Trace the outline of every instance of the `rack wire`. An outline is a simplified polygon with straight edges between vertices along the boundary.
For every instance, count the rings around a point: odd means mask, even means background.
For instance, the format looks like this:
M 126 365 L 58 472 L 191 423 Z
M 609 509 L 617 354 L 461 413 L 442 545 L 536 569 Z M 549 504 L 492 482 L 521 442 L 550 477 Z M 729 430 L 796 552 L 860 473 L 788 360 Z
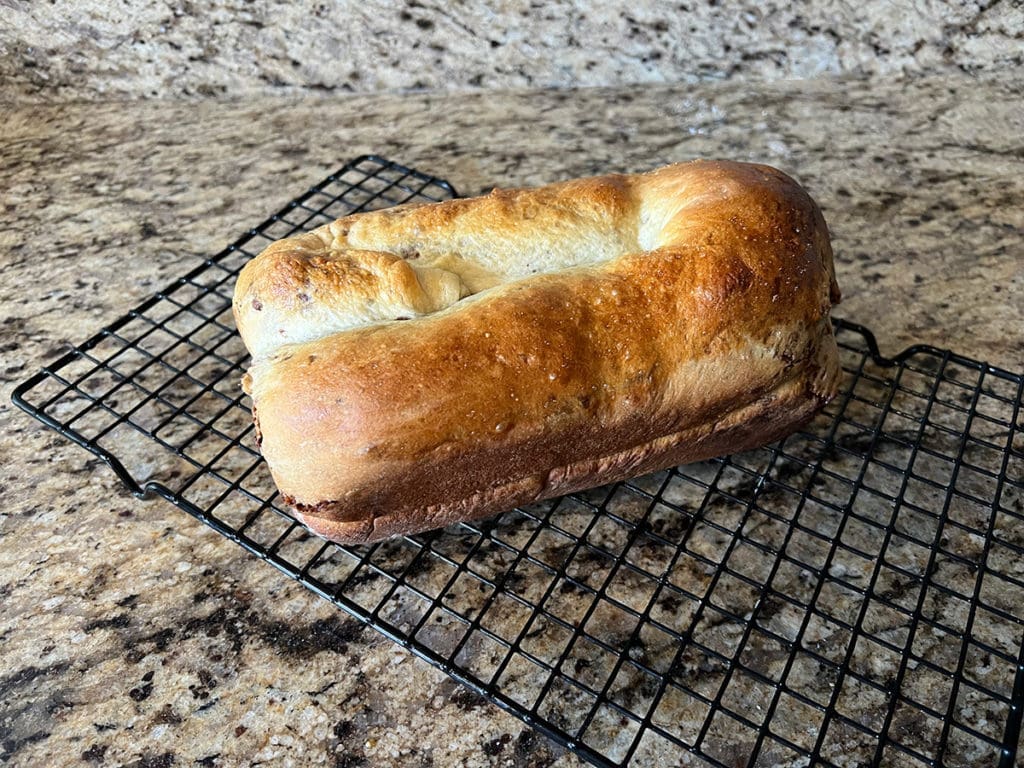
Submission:
M 248 360 L 231 318 L 231 294 L 239 268 L 270 242 L 352 212 L 455 197 L 449 183 L 372 155 L 355 160 L 17 388 L 12 400 L 25 411 L 101 458 L 137 496 L 161 496 L 595 765 L 778 766 L 829 765 L 971 766 L 1015 764 L 1024 705 L 1024 377 L 942 349 L 917 345 L 887 360 L 866 328 L 835 320 L 845 377 L 842 394 L 806 429 L 762 450 L 682 467 L 515 510 L 491 519 L 365 547 L 341 547 L 313 536 L 284 510 L 256 447 L 248 401 L 238 386 Z

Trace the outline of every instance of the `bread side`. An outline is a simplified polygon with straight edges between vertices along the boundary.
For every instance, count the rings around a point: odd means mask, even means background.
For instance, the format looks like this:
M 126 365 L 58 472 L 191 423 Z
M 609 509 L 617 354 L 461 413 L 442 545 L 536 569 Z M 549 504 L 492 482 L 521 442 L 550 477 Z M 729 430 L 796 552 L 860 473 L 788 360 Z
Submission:
M 785 437 L 811 419 L 830 398 L 828 394 L 816 394 L 807 382 L 815 377 L 805 374 L 789 380 L 751 403 L 724 414 L 714 422 L 697 424 L 606 456 L 578 461 L 536 474 L 513 478 L 494 486 L 479 490 L 463 498 L 452 498 L 433 505 L 392 508 L 375 516 L 349 520 L 327 517 L 316 507 L 295 513 L 312 531 L 332 540 L 347 543 L 369 543 L 393 536 L 430 530 L 458 522 L 484 518 L 510 509 L 600 485 L 624 480 L 660 469 L 752 449 Z M 833 391 L 826 379 L 835 368 L 834 346 L 825 344 L 814 366 L 820 376 L 823 393 Z

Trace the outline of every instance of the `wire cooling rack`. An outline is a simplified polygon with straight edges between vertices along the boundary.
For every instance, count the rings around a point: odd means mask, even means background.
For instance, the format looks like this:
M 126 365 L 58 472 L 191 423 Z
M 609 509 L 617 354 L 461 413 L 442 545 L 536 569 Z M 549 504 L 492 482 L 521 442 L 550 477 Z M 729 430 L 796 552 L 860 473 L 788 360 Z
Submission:
M 255 445 L 249 405 L 238 384 L 248 359 L 231 320 L 231 295 L 239 268 L 273 240 L 352 212 L 455 196 L 450 184 L 377 157 L 363 157 L 345 166 L 232 244 L 21 385 L 13 397 L 18 406 L 103 459 L 134 493 L 165 498 L 591 762 L 599 765 L 772 766 L 1013 766 L 1024 704 L 1024 377 L 939 349 L 918 345 L 885 360 L 867 329 L 839 320 L 836 327 L 846 377 L 842 393 L 807 429 L 765 449 L 662 472 L 513 511 L 489 520 L 366 547 L 339 547 L 311 535 L 284 511 Z

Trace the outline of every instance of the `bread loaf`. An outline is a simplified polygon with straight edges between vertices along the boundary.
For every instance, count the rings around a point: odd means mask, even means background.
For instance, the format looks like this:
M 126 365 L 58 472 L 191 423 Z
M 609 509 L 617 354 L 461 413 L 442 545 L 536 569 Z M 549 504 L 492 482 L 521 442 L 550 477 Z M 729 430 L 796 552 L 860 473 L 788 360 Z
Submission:
M 840 369 L 828 311 L 839 298 L 826 224 L 812 200 L 792 179 L 767 166 L 697 160 L 638 175 L 607 175 L 525 190 L 497 190 L 484 197 L 357 214 L 271 245 L 242 269 L 234 294 L 234 317 L 253 361 L 243 384 L 251 396 L 260 448 L 283 498 L 311 530 L 340 543 L 359 543 L 431 529 L 673 465 L 745 450 L 776 440 L 808 420 L 836 393 Z

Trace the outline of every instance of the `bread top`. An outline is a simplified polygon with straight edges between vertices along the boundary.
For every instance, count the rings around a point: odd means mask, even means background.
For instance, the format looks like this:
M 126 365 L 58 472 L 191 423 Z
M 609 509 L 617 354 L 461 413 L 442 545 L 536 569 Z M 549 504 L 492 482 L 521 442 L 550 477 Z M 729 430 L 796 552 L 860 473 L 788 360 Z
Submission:
M 243 339 L 256 359 L 287 344 L 314 340 L 337 332 L 398 320 L 417 319 L 452 307 L 460 301 L 493 288 L 536 276 L 610 261 L 623 254 L 641 251 L 636 191 L 625 176 L 567 182 L 535 190 L 496 190 L 484 198 L 407 206 L 350 216 L 305 234 L 274 243 L 241 273 L 236 291 L 235 309 Z
M 401 479 L 419 461 L 471 456 L 507 463 L 507 475 L 559 460 L 559 434 L 589 441 L 593 451 L 622 449 L 601 440 L 649 439 L 721 414 L 777 386 L 815 353 L 811 347 L 838 296 L 826 226 L 816 206 L 797 184 L 774 168 L 740 163 L 697 161 L 638 175 L 613 175 L 561 183 L 538 189 L 496 191 L 484 197 L 353 215 L 270 246 L 243 269 L 236 286 L 234 310 L 241 335 L 253 357 L 250 386 L 263 434 L 274 435 L 262 448 L 282 491 L 301 506 L 344 496 L 380 502 L 379 476 Z M 826 399 L 835 388 L 835 371 L 815 385 Z
M 401 320 L 417 319 L 456 306 L 460 301 L 494 288 L 568 270 L 607 265 L 621 257 L 669 248 L 697 254 L 721 239 L 736 237 L 734 217 L 721 218 L 722 205 L 750 205 L 758 196 L 789 189 L 807 198 L 791 180 L 772 168 L 732 163 L 700 161 L 666 167 L 643 175 L 614 175 L 563 182 L 537 189 L 495 190 L 486 197 L 407 206 L 349 216 L 309 232 L 273 243 L 241 272 L 236 288 L 234 310 L 242 338 L 253 357 L 259 359 L 286 345 L 314 340 L 347 330 Z M 760 265 L 740 257 L 729 271 L 714 265 L 721 282 L 749 279 Z M 761 218 L 745 216 L 743 225 L 783 225 L 785 217 L 761 200 Z M 831 290 L 837 290 L 831 271 L 831 252 L 824 243 Z M 765 268 L 800 266 L 789 261 L 784 264 L 762 264 Z

